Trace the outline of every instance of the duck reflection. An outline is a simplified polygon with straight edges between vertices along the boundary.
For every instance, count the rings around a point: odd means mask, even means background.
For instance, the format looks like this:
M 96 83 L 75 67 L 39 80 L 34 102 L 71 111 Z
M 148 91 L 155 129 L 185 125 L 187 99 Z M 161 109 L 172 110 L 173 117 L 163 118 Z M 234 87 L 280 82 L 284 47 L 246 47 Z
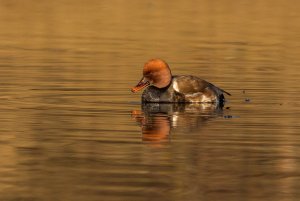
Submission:
M 186 132 L 192 131 L 202 126 L 207 120 L 218 117 L 218 116 L 222 116 L 223 110 L 222 111 L 223 106 L 221 105 L 209 103 L 187 104 L 173 104 L 151 103 L 146 103 L 141 105 L 141 110 L 136 110 L 132 111 L 132 116 L 135 121 L 141 126 L 142 134 L 142 138 L 144 142 L 148 142 L 157 143 L 165 142 L 170 140 L 170 135 L 173 130 L 182 130 Z

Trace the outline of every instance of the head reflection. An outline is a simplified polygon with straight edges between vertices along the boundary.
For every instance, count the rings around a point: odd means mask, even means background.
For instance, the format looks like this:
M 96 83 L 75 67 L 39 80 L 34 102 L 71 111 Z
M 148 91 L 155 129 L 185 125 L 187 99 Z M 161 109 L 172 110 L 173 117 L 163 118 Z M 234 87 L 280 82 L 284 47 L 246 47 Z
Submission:
M 218 116 L 222 116 L 222 106 L 215 104 L 208 103 L 190 104 L 173 104 L 151 103 L 146 103 L 141 105 L 141 110 L 136 110 L 132 111 L 132 116 L 135 120 L 141 127 L 142 133 L 142 139 L 144 142 L 155 143 L 159 143 L 166 142 L 170 140 L 170 135 L 173 130 L 184 130 L 185 132 L 190 131 L 201 128 L 207 120 L 218 117 Z

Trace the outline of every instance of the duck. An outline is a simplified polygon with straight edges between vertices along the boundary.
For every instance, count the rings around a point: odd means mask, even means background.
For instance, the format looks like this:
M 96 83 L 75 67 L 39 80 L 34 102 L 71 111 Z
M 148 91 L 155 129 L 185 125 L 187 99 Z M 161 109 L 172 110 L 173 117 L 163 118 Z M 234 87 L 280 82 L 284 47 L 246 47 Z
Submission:
M 151 59 L 144 64 L 143 70 L 143 74 L 142 79 L 138 82 L 139 83 L 130 90 L 135 93 L 144 89 L 142 96 L 142 103 L 146 103 L 150 102 L 155 103 L 212 103 L 223 104 L 225 100 L 224 94 L 231 95 L 231 94 L 216 86 L 211 83 L 193 75 L 172 75 L 169 65 L 165 61 L 161 59 Z

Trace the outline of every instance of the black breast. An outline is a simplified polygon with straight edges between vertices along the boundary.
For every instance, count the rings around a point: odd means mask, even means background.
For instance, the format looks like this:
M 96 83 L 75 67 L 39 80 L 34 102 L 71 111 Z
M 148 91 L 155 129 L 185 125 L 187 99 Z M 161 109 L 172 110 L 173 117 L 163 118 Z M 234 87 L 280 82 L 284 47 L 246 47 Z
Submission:
M 160 102 L 161 90 L 160 90 L 156 87 L 152 86 L 150 86 L 144 90 L 142 96 L 142 102 Z
M 166 102 L 164 103 L 176 102 L 172 85 L 170 85 L 164 88 L 158 88 L 154 86 L 151 86 L 144 90 L 143 94 L 142 95 L 142 102 L 162 102 L 160 103 Z

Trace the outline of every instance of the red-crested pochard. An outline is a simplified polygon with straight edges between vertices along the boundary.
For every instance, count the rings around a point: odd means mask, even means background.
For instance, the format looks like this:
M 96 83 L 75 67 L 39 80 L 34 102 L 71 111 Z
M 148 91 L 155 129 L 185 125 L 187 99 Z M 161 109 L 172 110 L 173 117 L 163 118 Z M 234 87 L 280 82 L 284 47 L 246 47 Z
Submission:
M 143 72 L 143 77 L 137 85 L 131 89 L 132 92 L 136 92 L 146 88 L 142 95 L 142 102 L 163 102 L 167 103 L 176 102 L 187 102 L 192 103 L 196 102 L 201 103 L 223 103 L 225 100 L 223 93 L 229 95 L 231 94 L 221 89 L 210 83 L 195 76 L 190 75 L 186 75 L 172 76 L 171 71 L 167 63 L 160 59 L 151 59 L 144 65 Z

